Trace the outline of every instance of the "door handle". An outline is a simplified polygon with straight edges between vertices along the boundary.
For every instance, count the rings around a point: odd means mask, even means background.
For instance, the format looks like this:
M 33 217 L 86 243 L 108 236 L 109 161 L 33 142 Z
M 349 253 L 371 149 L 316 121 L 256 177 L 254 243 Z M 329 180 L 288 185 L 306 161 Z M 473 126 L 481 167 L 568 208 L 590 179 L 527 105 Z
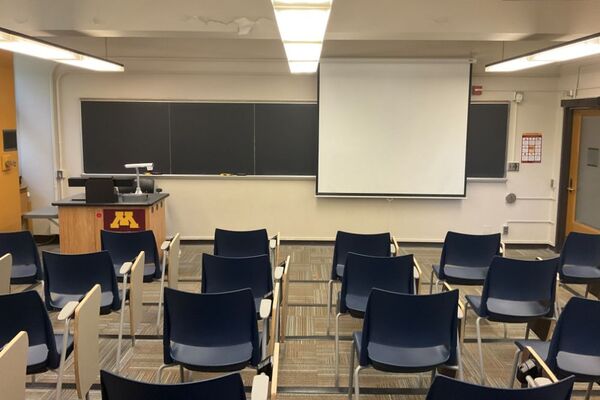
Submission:
M 569 180 L 569 184 L 568 189 L 567 187 L 568 192 L 574 192 L 575 190 L 575 188 L 573 186 L 573 180 L 571 177 Z
M 576 190 L 574 188 L 570 187 L 569 187 L 566 189 L 570 192 L 574 192 Z

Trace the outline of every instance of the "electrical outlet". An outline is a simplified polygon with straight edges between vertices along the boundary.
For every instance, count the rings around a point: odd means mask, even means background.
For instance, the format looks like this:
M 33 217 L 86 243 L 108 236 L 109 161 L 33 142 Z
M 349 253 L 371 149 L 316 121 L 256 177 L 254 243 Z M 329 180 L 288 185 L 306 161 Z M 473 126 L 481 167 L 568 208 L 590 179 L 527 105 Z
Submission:
M 509 172 L 518 172 L 520 167 L 520 166 L 519 162 L 509 162 L 508 164 L 508 168 L 507 168 Z
M 509 231 L 509 226 L 508 224 L 504 224 L 502 228 L 503 228 L 502 231 L 503 235 L 508 235 Z

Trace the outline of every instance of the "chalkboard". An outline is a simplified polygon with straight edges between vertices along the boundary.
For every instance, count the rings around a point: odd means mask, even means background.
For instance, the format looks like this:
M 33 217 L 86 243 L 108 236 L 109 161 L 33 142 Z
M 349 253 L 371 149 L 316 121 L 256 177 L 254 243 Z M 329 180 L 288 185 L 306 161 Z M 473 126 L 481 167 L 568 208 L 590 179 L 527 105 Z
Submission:
M 469 111 L 467 141 L 467 158 L 466 167 L 467 177 L 482 178 L 505 178 L 509 109 L 509 103 L 471 103 Z
M 316 172 L 318 113 L 317 104 L 277 103 L 204 103 L 121 101 L 100 101 L 82 100 L 81 108 L 84 173 L 132 173 L 122 167 L 127 162 L 155 162 L 155 172 L 166 174 L 218 174 L 222 173 L 256 175 L 285 175 L 314 176 Z

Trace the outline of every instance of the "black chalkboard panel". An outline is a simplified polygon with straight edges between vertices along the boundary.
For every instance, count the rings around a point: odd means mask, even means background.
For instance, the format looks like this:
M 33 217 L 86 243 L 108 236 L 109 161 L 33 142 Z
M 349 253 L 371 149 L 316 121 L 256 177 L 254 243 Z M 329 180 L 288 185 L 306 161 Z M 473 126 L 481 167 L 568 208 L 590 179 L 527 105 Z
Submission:
M 317 163 L 317 152 L 318 106 L 314 104 L 255 104 L 256 170 L 256 175 L 316 175 Z
M 129 102 L 81 101 L 84 173 L 129 173 L 133 171 L 124 168 L 125 163 L 153 162 L 155 171 L 168 174 L 170 170 L 169 145 L 169 107 L 168 103 L 152 102 Z
M 254 145 L 253 104 L 233 103 L 172 103 L 171 108 L 171 142 L 172 174 L 208 174 L 231 173 L 254 174 Z
M 466 167 L 467 177 L 486 178 L 501 178 L 505 177 L 509 109 L 509 104 L 505 103 L 471 103 L 469 111 L 467 141 L 467 160 Z

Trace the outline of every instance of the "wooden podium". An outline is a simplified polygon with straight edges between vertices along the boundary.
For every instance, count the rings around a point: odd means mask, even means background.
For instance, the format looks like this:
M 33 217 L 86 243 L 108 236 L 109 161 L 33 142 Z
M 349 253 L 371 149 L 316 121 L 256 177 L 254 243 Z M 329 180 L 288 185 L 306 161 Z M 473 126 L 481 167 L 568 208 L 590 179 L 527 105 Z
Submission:
M 64 254 L 71 254 L 101 251 L 100 230 L 106 230 L 128 232 L 147 230 L 153 230 L 159 251 L 161 243 L 165 240 L 166 234 L 165 213 L 166 199 L 169 195 L 165 193 L 148 194 L 146 200 L 122 201 L 110 203 L 87 203 L 83 195 L 75 196 L 51 203 L 58 208 L 60 243 L 60 251 Z

